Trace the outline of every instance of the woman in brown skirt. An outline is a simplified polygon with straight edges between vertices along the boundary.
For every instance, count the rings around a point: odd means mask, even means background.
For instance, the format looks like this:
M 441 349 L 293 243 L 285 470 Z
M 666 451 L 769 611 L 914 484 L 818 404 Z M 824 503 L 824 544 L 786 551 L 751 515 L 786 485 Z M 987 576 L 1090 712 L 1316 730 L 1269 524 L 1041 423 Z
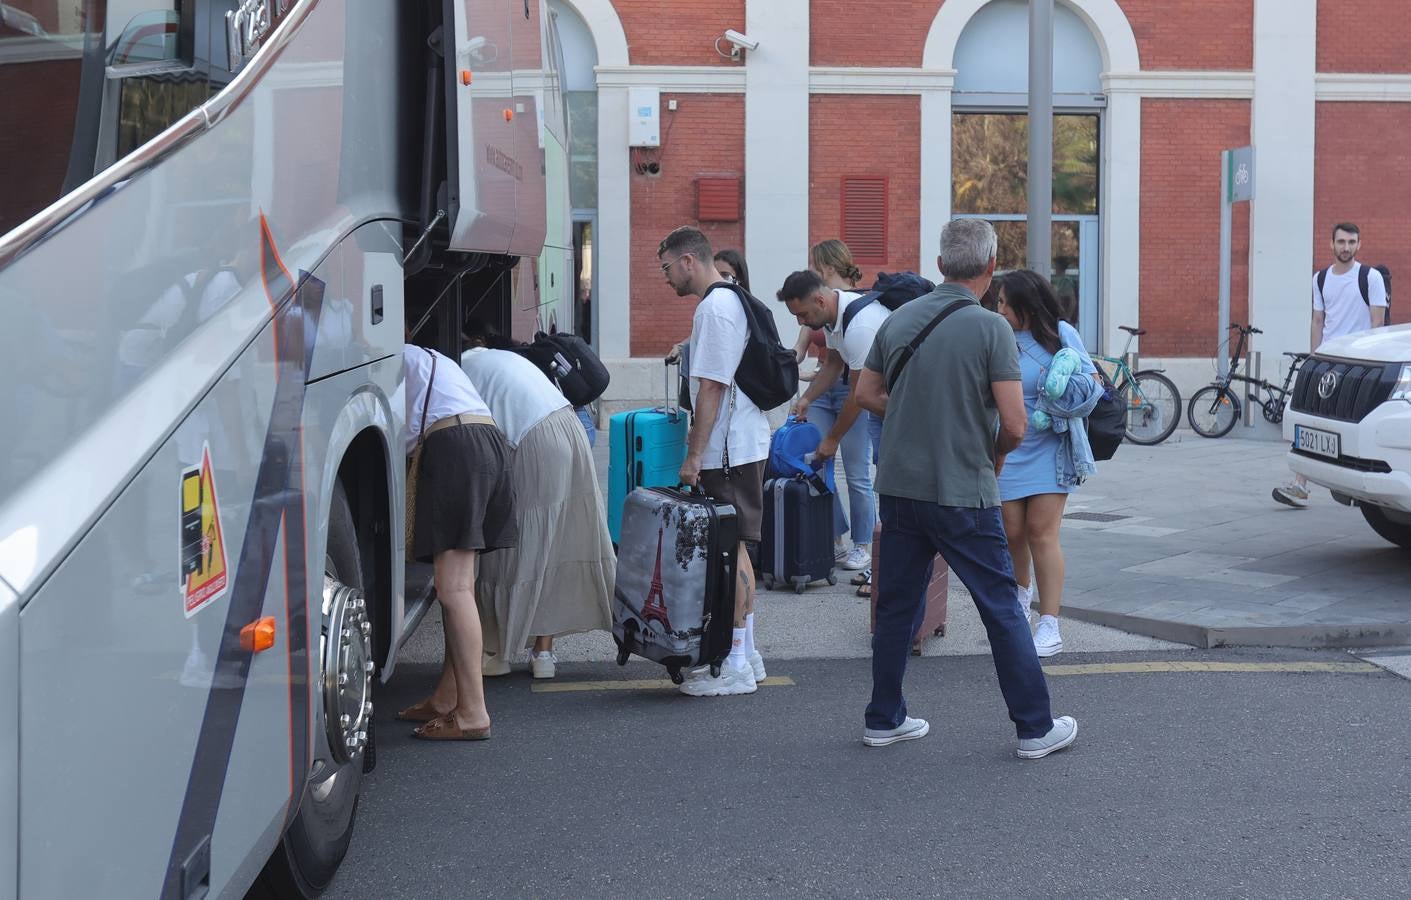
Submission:
M 408 424 L 407 455 L 413 459 L 415 508 L 410 553 L 416 560 L 433 563 L 435 591 L 443 609 L 446 655 L 441 679 L 431 697 L 398 713 L 398 719 L 425 723 L 414 730 L 415 737 L 431 740 L 484 740 L 490 736 L 490 719 L 485 703 L 482 676 L 482 636 L 475 596 L 476 566 L 480 553 L 518 546 L 512 479 L 513 452 L 492 419 L 489 408 L 456 362 L 431 350 L 407 344 L 403 350 Z

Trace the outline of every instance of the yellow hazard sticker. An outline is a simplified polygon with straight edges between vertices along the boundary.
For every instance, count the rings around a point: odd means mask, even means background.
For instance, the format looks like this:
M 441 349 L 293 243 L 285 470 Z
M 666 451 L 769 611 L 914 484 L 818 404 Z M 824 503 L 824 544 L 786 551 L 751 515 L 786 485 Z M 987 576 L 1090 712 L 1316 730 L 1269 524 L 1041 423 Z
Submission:
M 224 594 L 228 583 L 227 564 L 209 444 L 204 444 L 201 465 L 181 472 L 180 491 L 181 504 L 180 575 L 185 614 L 188 619 Z

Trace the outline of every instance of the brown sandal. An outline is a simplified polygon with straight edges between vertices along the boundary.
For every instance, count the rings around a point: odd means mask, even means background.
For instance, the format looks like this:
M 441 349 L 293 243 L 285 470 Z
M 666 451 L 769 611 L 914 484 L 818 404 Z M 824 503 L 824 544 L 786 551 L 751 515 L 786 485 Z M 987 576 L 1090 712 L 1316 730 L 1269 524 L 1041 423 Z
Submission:
M 484 741 L 490 738 L 491 727 L 462 729 L 456 724 L 453 714 L 432 719 L 413 731 L 413 737 L 424 740 L 445 741 Z
M 395 716 L 395 720 L 420 723 L 428 722 L 445 714 L 435 710 L 430 700 L 425 700 L 399 711 Z

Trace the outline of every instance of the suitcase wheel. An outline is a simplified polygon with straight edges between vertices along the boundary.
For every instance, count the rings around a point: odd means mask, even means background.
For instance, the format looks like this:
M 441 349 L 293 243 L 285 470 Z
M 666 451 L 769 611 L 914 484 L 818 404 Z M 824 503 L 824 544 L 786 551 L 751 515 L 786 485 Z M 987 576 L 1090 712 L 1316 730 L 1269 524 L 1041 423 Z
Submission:
M 629 647 L 620 644 L 618 650 L 616 661 L 619 666 L 625 666 L 631 654 L 631 651 Z
M 710 672 L 712 677 L 719 677 L 721 672 L 721 663 L 712 663 L 710 666 Z
M 808 584 L 808 579 L 800 577 L 793 580 L 793 587 L 795 594 L 802 594 L 804 591 Z
M 917 642 L 912 645 L 911 654 L 918 657 L 922 656 L 923 652 L 923 646 L 921 642 Z
M 827 584 L 834 587 L 837 583 L 837 579 L 836 575 L 830 573 L 826 579 Z
M 767 574 L 763 574 L 761 580 L 763 585 L 766 590 L 772 590 L 774 587 L 774 580 L 772 576 Z
M 940 637 L 944 637 L 946 633 L 946 626 L 943 624 L 936 628 L 934 632 L 934 636 Z
M 668 667 L 668 675 L 673 684 L 678 685 L 682 684 L 684 681 L 684 676 L 679 667 Z

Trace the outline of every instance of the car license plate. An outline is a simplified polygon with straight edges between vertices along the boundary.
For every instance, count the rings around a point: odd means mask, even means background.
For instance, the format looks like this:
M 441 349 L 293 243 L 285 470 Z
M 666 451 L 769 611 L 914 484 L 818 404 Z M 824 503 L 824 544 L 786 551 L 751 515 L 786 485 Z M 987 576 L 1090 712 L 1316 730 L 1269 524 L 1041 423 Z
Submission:
M 1295 428 L 1295 447 L 1300 450 L 1317 455 L 1334 459 L 1338 458 L 1340 454 L 1340 436 L 1335 433 L 1309 428 L 1298 424 Z

